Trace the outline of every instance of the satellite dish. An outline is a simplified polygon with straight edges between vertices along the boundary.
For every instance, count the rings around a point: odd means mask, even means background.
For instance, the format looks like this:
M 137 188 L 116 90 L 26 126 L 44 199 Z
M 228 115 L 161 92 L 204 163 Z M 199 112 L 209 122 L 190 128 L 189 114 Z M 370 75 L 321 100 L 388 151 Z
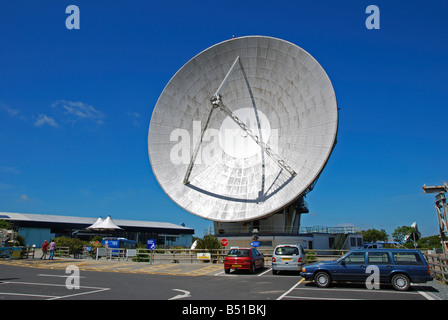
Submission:
M 336 142 L 338 119 L 337 103 L 332 84 L 324 70 L 311 55 L 296 45 L 280 39 L 262 36 L 248 36 L 221 42 L 201 52 L 189 61 L 176 73 L 163 90 L 155 106 L 149 126 L 148 142 L 149 158 L 155 177 L 168 196 L 181 207 L 191 213 L 206 219 L 221 222 L 249 221 L 266 217 L 292 203 L 311 189 L 325 166 Z

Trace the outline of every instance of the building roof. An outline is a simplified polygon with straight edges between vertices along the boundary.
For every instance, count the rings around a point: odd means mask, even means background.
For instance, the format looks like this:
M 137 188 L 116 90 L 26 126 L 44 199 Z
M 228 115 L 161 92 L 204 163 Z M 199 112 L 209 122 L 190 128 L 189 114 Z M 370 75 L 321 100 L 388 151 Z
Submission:
M 84 229 L 96 222 L 98 218 L 68 216 L 58 215 L 50 215 L 36 214 L 22 213 L 0 212 L 0 219 L 13 222 L 19 226 L 30 227 L 37 227 L 41 226 L 70 228 L 77 229 Z M 140 230 L 153 231 L 159 231 L 174 232 L 186 234 L 194 234 L 194 229 L 189 228 L 166 222 L 139 221 L 133 220 L 129 220 L 113 219 L 116 225 L 124 229 L 132 230 L 136 231 Z

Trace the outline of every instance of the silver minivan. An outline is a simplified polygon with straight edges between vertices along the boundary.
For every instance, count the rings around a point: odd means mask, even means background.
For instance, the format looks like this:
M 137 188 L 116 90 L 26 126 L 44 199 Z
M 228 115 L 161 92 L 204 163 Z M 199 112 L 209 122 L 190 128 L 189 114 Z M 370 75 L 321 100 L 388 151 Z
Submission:
M 272 270 L 273 274 L 278 274 L 279 271 L 301 271 L 302 266 L 306 263 L 306 256 L 303 248 L 300 244 L 298 245 L 290 245 L 287 244 L 283 245 L 278 245 L 275 249 L 272 256 Z

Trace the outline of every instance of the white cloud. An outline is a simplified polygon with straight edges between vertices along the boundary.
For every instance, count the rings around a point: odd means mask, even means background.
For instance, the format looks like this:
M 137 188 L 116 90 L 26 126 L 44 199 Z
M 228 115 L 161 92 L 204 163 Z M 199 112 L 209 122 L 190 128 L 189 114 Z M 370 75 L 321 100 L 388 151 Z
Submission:
M 12 108 L 4 104 L 1 104 L 0 102 L 0 110 L 1 110 L 11 116 L 17 116 L 15 115 L 19 114 L 19 110 L 15 109 Z
M 127 112 L 127 115 L 132 119 L 133 123 L 134 126 L 139 127 L 141 118 L 142 117 L 140 113 L 136 112 Z
M 48 116 L 44 114 L 40 114 L 34 124 L 34 126 L 39 127 L 43 127 L 41 126 L 47 125 L 55 127 L 58 127 L 58 125 L 54 119 L 54 118 Z
M 28 201 L 29 199 L 28 195 L 24 194 L 23 193 L 20 197 L 20 201 Z
M 63 112 L 61 113 L 65 121 L 75 123 L 81 120 L 88 120 L 93 121 L 100 125 L 104 123 L 104 114 L 100 111 L 96 109 L 91 105 L 78 101 L 59 100 L 52 105 L 55 110 Z
M 23 173 L 18 168 L 11 166 L 0 166 L 0 171 L 4 173 L 19 174 Z

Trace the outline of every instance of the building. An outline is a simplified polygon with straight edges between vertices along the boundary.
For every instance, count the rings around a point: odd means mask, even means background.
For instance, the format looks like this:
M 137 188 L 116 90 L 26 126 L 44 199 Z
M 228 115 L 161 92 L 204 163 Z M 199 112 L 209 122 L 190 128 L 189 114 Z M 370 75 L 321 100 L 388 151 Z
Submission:
M 147 239 L 156 239 L 158 247 L 171 246 L 191 247 L 192 239 L 194 233 L 194 229 L 165 222 L 158 222 L 127 220 L 114 219 L 115 224 L 119 226 L 122 230 L 106 231 L 92 231 L 85 229 L 96 222 L 98 218 L 51 215 L 20 213 L 0 212 L 0 218 L 9 222 L 17 231 L 19 235 L 24 237 L 27 246 L 35 245 L 39 246 L 46 240 L 60 236 L 75 237 L 84 239 L 88 239 L 96 235 L 122 237 L 140 242 L 145 244 Z
M 360 229 L 355 227 L 323 227 L 319 226 L 311 227 L 301 227 L 301 216 L 309 212 L 306 201 L 302 197 L 296 202 L 265 218 L 243 222 L 214 222 L 214 227 L 215 235 L 221 240 L 225 238 L 228 242 L 228 247 L 235 246 L 250 246 L 251 242 L 257 239 L 262 250 L 273 250 L 277 245 L 284 244 L 301 244 L 305 249 L 314 250 L 349 250 L 361 247 L 363 241 Z

